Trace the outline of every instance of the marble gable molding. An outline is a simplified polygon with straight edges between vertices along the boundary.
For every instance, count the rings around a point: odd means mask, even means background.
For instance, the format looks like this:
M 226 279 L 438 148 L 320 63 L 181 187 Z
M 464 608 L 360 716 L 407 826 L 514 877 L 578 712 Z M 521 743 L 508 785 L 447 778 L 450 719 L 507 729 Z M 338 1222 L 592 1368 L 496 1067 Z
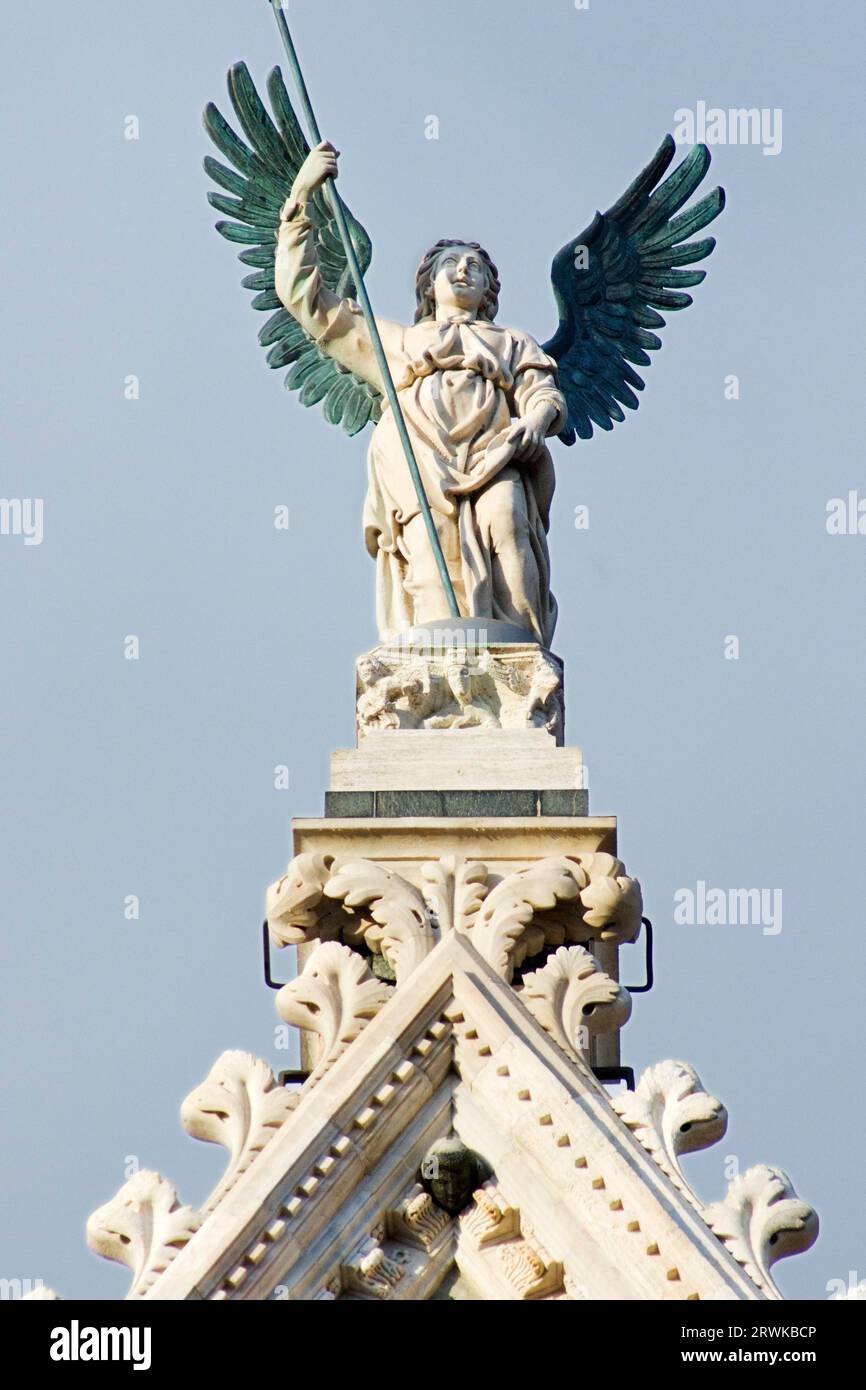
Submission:
M 321 1063 L 297 1092 L 279 1086 L 267 1064 L 247 1053 L 226 1051 L 181 1107 L 186 1132 L 227 1149 L 227 1170 L 199 1212 L 182 1204 L 168 1180 L 145 1169 L 88 1221 L 88 1242 L 96 1252 L 131 1268 L 130 1298 L 269 1298 L 398 1301 L 431 1297 L 443 1280 L 462 1279 L 473 1296 L 524 1301 L 624 1297 L 781 1298 L 769 1272 L 774 1260 L 809 1247 L 817 1232 L 817 1219 L 778 1168 L 755 1167 L 731 1183 L 723 1200 L 704 1207 L 682 1175 L 681 1157 L 721 1139 L 727 1115 L 686 1062 L 663 1062 L 647 1070 L 634 1093 L 611 1096 L 593 1075 L 577 1034 L 586 1018 L 623 1008 L 618 987 L 580 946 L 560 947 L 516 989 L 472 946 L 471 933 L 451 929 L 396 989 L 375 978 L 360 955 L 336 940 L 316 945 L 281 1010 L 319 1037 Z M 442 1210 L 424 1188 L 420 1165 L 433 1140 L 455 1132 L 496 1176 L 482 1183 L 458 1220 Z M 596 1252 L 588 1276 L 587 1243 Z

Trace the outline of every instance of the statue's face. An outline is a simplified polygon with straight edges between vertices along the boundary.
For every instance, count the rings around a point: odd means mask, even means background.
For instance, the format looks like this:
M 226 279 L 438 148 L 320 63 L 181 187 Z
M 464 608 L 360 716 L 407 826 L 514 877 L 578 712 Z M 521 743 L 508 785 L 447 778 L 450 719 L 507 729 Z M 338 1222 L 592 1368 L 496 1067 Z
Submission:
M 444 249 L 438 258 L 433 283 L 437 312 L 467 312 L 476 315 L 486 292 L 487 284 L 487 270 L 479 254 L 468 246 L 455 245 Z
M 477 1157 L 455 1137 L 433 1144 L 422 1162 L 421 1172 L 424 1185 L 439 1206 L 452 1215 L 456 1215 L 466 1207 L 479 1180 Z
M 460 663 L 449 663 L 446 670 L 450 685 L 454 693 L 467 697 L 471 691 L 471 674 L 468 666 Z

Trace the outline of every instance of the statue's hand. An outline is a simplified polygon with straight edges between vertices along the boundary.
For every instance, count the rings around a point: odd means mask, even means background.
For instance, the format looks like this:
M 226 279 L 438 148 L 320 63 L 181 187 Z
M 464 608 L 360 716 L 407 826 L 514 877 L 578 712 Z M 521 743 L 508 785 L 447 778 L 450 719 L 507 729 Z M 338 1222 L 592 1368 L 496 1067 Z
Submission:
M 535 462 L 540 458 L 545 446 L 548 428 L 555 413 L 555 408 L 548 405 L 544 405 L 515 422 L 508 431 L 506 442 L 514 446 L 516 457 L 526 462 Z
M 329 141 L 323 141 L 311 150 L 298 171 L 292 189 L 289 202 L 305 202 L 329 178 L 336 178 L 338 173 L 338 161 L 339 153 Z

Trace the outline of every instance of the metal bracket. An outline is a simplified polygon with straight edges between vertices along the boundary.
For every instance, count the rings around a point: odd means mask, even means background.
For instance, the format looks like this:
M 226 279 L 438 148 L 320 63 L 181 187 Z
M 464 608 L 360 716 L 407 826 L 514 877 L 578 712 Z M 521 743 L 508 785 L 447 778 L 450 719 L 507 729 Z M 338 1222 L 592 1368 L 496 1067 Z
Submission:
M 631 986 L 624 986 L 631 994 L 647 992 L 652 989 L 654 981 L 653 954 L 653 930 L 651 920 L 642 916 L 641 921 L 645 929 L 645 971 L 646 979 L 644 984 Z
M 273 990 L 280 990 L 286 982 L 274 981 L 271 974 L 271 946 L 270 937 L 267 920 L 264 920 L 262 928 L 263 956 L 264 966 L 264 979 L 267 987 Z
M 630 1067 L 616 1066 L 600 1066 L 592 1068 L 594 1074 L 598 1080 L 604 1083 L 624 1081 L 629 1091 L 634 1091 L 635 1087 L 634 1069 Z

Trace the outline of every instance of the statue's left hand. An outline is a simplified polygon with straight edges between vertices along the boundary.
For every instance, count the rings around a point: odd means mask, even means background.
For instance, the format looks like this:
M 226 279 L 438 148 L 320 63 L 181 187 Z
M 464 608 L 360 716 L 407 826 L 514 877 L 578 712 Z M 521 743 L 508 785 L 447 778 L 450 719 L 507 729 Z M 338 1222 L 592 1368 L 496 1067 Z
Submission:
M 514 446 L 515 457 L 527 462 L 535 462 L 540 458 L 545 446 L 548 429 L 556 410 L 547 404 L 516 421 L 510 428 L 506 437 L 506 442 Z

